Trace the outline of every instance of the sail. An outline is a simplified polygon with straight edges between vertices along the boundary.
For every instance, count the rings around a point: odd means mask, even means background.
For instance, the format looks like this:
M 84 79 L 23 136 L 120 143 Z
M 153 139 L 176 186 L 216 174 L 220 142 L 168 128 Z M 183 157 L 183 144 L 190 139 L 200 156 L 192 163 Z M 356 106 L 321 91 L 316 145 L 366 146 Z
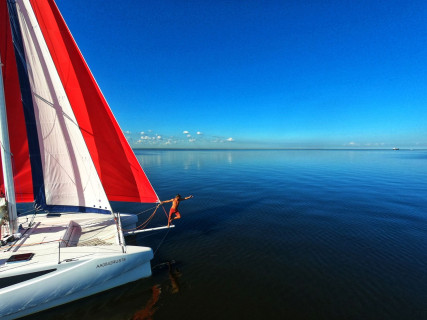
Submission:
M 16 197 L 16 202 L 30 202 L 34 201 L 31 169 L 29 151 L 23 105 L 22 104 L 15 54 L 13 47 L 12 37 L 6 1 L 0 1 L 0 54 L 3 65 L 2 69 L 3 73 L 3 79 L 6 104 L 8 107 L 7 117 L 9 125 L 9 135 L 14 173 L 14 181 Z M 0 193 L 4 195 L 3 176 L 3 171 L 0 169 Z
M 19 75 L 19 90 L 14 79 L 14 90 L 6 90 L 6 104 L 9 122 L 9 109 L 17 105 L 24 110 L 25 125 L 22 125 L 22 117 L 12 125 L 15 131 L 18 125 L 25 128 L 27 139 L 19 142 L 30 156 L 30 165 L 15 167 L 15 185 L 19 174 L 30 171 L 32 184 L 26 186 L 26 192 L 31 187 L 37 204 L 52 211 L 82 211 L 86 212 L 110 210 L 109 201 L 157 202 L 158 198 L 125 138 L 71 35 L 54 2 L 49 0 L 40 0 L 34 1 L 24 0 L 8 1 L 8 8 L 14 51 L 10 46 L 10 36 L 0 48 L 5 70 L 9 64 L 15 63 L 17 67 L 14 72 L 5 73 L 4 79 L 10 74 Z M 22 103 L 9 104 L 9 95 L 22 96 Z M 1 3 L 2 17 L 6 15 L 4 2 Z M 17 148 L 11 140 L 12 153 Z M 13 50 L 15 56 L 6 54 Z M 21 191 L 17 187 L 17 195 Z
M 53 0 L 46 0 L 42 1 L 31 1 L 43 32 L 50 50 L 56 53 L 52 56 L 72 106 L 76 106 L 74 110 L 78 122 L 109 199 L 113 201 L 146 202 L 157 202 L 158 198 L 128 143 L 76 44 L 57 7 Z

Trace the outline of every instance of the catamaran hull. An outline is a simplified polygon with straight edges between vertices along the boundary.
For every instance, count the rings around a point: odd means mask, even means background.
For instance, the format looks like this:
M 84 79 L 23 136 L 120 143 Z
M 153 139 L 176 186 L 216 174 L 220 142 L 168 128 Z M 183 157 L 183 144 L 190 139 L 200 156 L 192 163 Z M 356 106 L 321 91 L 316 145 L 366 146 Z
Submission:
M 39 271 L 55 269 L 56 270 L 35 278 L 0 289 L 0 319 L 14 319 L 64 304 L 76 300 L 128 283 L 151 275 L 151 268 L 150 261 L 153 257 L 152 249 L 145 247 L 128 246 L 126 253 L 104 255 L 91 258 L 40 266 Z

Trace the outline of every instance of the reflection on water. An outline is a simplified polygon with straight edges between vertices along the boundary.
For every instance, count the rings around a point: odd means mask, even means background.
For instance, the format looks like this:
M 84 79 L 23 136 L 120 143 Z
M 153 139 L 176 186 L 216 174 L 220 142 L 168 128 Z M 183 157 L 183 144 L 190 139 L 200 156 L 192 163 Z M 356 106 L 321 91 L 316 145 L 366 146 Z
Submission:
M 166 261 L 168 262 L 161 263 L 153 267 L 153 272 L 162 272 L 166 267 L 168 271 L 169 283 L 163 284 L 155 284 L 151 289 L 153 294 L 144 307 L 144 308 L 138 311 L 133 315 L 132 320 L 150 320 L 158 309 L 157 304 L 160 298 L 160 295 L 162 291 L 162 286 L 166 288 L 166 291 L 172 294 L 178 293 L 180 289 L 179 281 L 178 280 L 182 274 L 175 265 L 175 261 Z
M 160 285 L 154 285 L 152 288 L 152 296 L 149 300 L 146 305 L 142 310 L 138 311 L 133 315 L 132 319 L 135 320 L 147 320 L 151 319 L 154 314 L 156 310 L 156 305 L 160 297 L 161 290 Z
M 216 165 L 224 163 L 232 164 L 234 157 L 244 156 L 244 153 L 236 153 L 236 151 L 216 151 L 210 150 L 196 151 L 172 150 L 160 151 L 152 150 L 148 151 L 142 150 L 135 150 L 136 155 L 143 168 L 161 167 L 165 167 L 169 169 L 178 167 L 184 170 L 196 169 L 199 170 L 204 169 L 208 166 Z
M 168 261 L 163 263 L 161 263 L 153 267 L 153 272 L 156 271 L 165 269 L 167 267 L 169 279 L 170 283 L 167 285 L 167 289 L 170 293 L 174 294 L 178 293 L 180 289 L 179 280 L 179 279 L 182 275 L 181 271 L 177 268 L 176 263 L 173 259 L 172 261 Z

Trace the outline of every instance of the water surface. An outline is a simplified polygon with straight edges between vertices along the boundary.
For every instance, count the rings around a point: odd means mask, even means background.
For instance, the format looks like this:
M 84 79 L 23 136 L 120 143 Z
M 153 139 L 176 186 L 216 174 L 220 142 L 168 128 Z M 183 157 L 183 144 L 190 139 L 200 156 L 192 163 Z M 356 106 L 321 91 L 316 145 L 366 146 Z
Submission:
M 184 196 L 192 194 L 196 197 L 181 204 L 182 219 L 177 221 L 175 229 L 129 238 L 130 242 L 151 246 L 156 252 L 153 262 L 153 276 L 90 298 L 45 312 L 42 318 L 83 319 L 263 319 L 427 319 L 427 151 L 404 151 L 316 150 L 202 151 L 136 150 L 137 156 L 161 200 L 171 199 L 177 192 Z M 138 204 L 114 203 L 114 208 L 122 212 L 139 213 L 150 207 Z M 164 223 L 164 213 L 160 212 L 155 223 Z M 145 221 L 151 211 L 140 215 L 140 222 Z

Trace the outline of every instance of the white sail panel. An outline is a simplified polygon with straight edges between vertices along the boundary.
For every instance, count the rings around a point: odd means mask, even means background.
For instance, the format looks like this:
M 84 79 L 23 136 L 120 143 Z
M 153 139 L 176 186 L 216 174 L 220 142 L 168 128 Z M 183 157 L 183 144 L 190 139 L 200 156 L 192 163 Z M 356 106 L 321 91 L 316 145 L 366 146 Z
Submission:
M 30 4 L 29 0 L 18 0 L 16 3 L 23 41 L 33 102 L 37 125 L 37 131 L 43 170 L 44 188 L 47 206 L 64 206 L 94 208 L 111 211 L 110 205 L 80 130 L 57 71 Z

